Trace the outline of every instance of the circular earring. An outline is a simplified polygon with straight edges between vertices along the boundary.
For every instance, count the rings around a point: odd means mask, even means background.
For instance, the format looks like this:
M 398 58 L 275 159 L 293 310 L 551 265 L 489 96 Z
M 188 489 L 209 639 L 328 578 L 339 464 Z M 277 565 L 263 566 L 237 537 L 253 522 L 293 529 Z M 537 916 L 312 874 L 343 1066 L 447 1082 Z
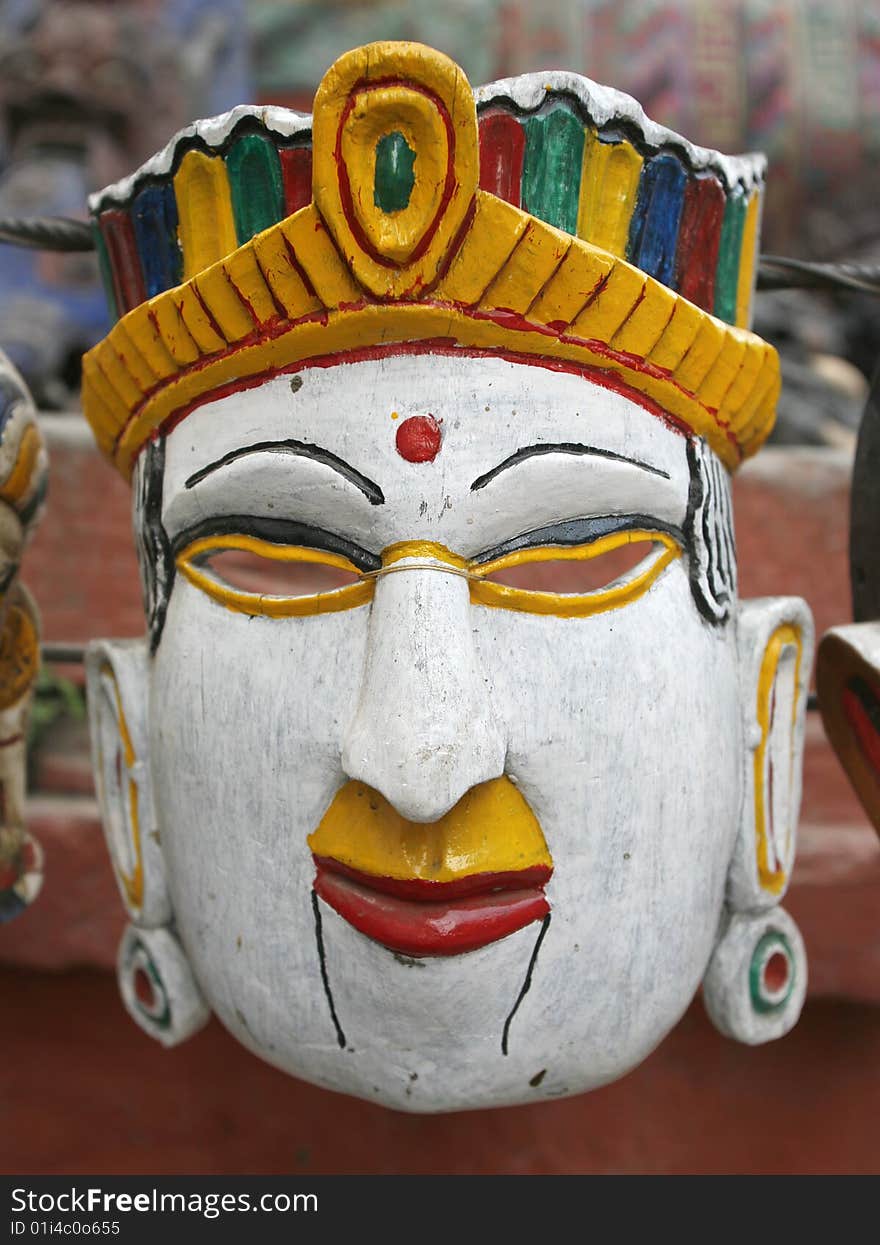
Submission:
M 124 1005 L 135 1022 L 149 1035 L 167 1048 L 184 1041 L 204 1026 L 210 1015 L 183 950 L 176 936 L 165 928 L 148 930 L 129 925 L 121 941 L 117 961 L 118 984 Z
M 732 914 L 714 949 L 703 982 L 703 999 L 710 1018 L 721 1034 L 754 1046 L 783 1036 L 797 1023 L 805 998 L 807 983 L 807 965 L 804 944 L 797 926 L 784 910 L 778 907 L 763 914 Z

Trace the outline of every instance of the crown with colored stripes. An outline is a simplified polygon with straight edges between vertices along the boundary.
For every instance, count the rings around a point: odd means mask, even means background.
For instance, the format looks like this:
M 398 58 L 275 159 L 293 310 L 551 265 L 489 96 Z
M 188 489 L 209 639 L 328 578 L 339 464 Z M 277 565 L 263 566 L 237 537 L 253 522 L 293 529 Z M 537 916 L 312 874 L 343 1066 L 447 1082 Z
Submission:
M 612 376 L 706 439 L 730 469 L 758 448 L 772 427 L 780 382 L 774 349 L 748 331 L 764 170 L 763 157 L 729 158 L 698 148 L 648 120 L 635 100 L 572 74 L 527 75 L 471 91 L 462 71 L 444 55 L 414 43 L 376 43 L 344 55 L 317 89 L 313 118 L 278 108 L 241 108 L 184 130 L 138 172 L 92 199 L 104 276 L 122 319 L 84 359 L 83 406 L 101 447 L 126 474 L 144 442 L 205 400 L 317 359 L 344 358 L 360 348 L 433 342 Z

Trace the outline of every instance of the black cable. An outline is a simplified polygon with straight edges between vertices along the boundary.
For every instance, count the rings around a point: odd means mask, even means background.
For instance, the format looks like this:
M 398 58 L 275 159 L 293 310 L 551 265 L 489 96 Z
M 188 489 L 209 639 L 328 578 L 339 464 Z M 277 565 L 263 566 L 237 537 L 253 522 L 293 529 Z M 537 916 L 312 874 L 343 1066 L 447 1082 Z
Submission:
M 762 255 L 759 260 L 757 288 L 762 291 L 798 288 L 836 290 L 844 289 L 858 291 L 876 296 L 880 295 L 880 265 L 849 262 L 819 263 L 772 255 Z
M 762 255 L 758 264 L 757 290 L 765 291 L 795 288 L 822 289 L 849 289 L 880 296 L 880 265 L 848 262 L 820 263 L 773 255 Z M 89 252 L 96 248 L 90 225 L 83 221 L 60 217 L 0 218 L 0 242 L 29 248 L 65 252 Z
M 95 244 L 90 225 L 83 221 L 59 217 L 40 217 L 16 218 L 0 217 L 0 242 L 35 249 L 65 252 L 86 252 L 95 250 Z
M 43 662 L 51 664 L 83 664 L 85 656 L 85 645 L 76 643 L 54 642 L 44 642 L 41 646 L 41 654 Z

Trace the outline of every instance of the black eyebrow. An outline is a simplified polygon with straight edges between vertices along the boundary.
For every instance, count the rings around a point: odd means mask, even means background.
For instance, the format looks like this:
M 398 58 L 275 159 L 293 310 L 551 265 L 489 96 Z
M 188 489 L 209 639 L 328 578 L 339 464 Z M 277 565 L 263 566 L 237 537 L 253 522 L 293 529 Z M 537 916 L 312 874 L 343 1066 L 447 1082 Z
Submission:
M 367 498 L 371 505 L 382 505 L 385 501 L 384 493 L 378 485 L 335 454 L 319 446 L 294 440 L 260 442 L 235 449 L 195 472 L 185 481 L 185 488 L 189 489 L 216 470 L 249 454 L 260 452 L 286 453 L 309 458 L 328 466 L 357 487 Z
M 475 480 L 471 486 L 471 491 L 479 490 L 502 472 L 528 458 L 534 456 L 555 453 L 595 456 L 632 465 L 663 478 L 670 479 L 669 473 L 652 465 L 603 448 L 574 443 L 542 443 L 518 449 L 499 464 Z

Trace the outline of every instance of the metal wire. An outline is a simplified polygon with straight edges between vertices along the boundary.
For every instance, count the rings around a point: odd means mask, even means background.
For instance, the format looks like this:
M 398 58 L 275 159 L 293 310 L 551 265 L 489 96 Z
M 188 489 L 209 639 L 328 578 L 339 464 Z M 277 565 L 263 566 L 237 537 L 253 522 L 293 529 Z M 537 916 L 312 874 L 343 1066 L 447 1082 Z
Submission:
M 89 252 L 96 248 L 90 225 L 83 221 L 60 217 L 40 217 L 18 218 L 0 217 L 0 242 L 32 249 L 66 252 Z
M 821 289 L 847 289 L 880 296 L 880 265 L 844 262 L 832 263 L 819 263 L 772 255 L 760 257 L 756 287 L 762 291 L 796 288 Z M 90 225 L 82 221 L 60 217 L 0 218 L 0 242 L 29 248 L 65 252 L 89 252 L 96 248 Z M 42 646 L 43 660 L 53 663 L 81 663 L 84 659 L 84 647 L 80 645 L 47 643 Z M 419 565 L 419 569 L 441 570 L 470 579 L 478 577 L 466 571 L 428 563 Z M 391 566 L 368 574 L 371 579 L 397 570 L 414 569 L 412 565 L 405 567 Z M 818 707 L 816 697 L 811 692 L 807 708 L 814 712 Z
M 483 577 L 474 572 L 445 563 L 420 561 L 406 561 L 385 566 L 373 571 L 361 572 L 361 578 L 365 580 L 376 580 L 389 574 L 406 571 L 417 570 L 436 571 L 460 577 L 473 582 L 481 582 Z
M 880 265 L 849 262 L 815 263 L 777 255 L 762 255 L 759 262 L 757 288 L 762 291 L 796 288 L 825 289 L 849 289 L 880 296 Z M 95 241 L 89 224 L 83 221 L 60 217 L 40 217 L 18 218 L 0 217 L 0 242 L 35 249 L 66 252 L 87 252 L 95 250 Z
M 44 662 L 54 664 L 83 664 L 85 656 L 85 645 L 77 643 L 53 642 L 44 642 L 41 646 L 41 654 Z
M 880 265 L 849 262 L 819 263 L 772 255 L 762 255 L 759 262 L 757 284 L 758 290 L 763 291 L 797 288 L 835 290 L 845 289 L 880 296 Z

